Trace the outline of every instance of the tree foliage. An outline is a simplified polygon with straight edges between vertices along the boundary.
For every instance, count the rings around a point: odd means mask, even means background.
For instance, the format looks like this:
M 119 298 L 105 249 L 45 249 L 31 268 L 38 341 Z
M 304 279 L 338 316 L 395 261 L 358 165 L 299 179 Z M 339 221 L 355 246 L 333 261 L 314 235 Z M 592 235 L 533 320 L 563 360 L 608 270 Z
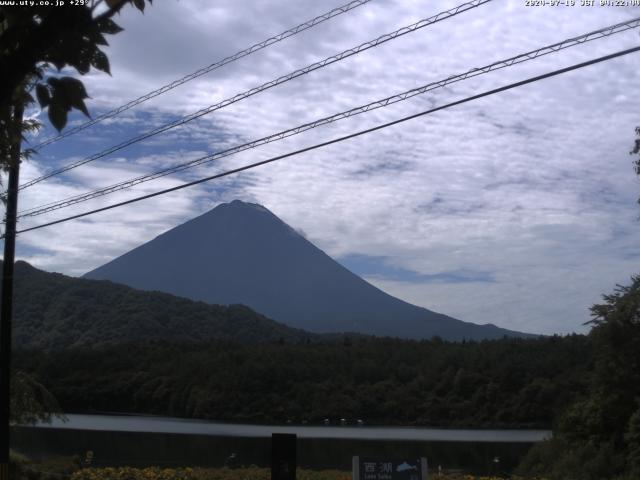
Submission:
M 261 422 L 295 420 L 321 422 L 325 418 L 362 418 L 368 422 L 434 425 L 548 426 L 585 389 L 587 374 L 591 367 L 590 340 L 583 336 L 452 343 L 437 338 L 423 342 L 366 337 L 361 335 L 320 335 L 294 329 L 268 319 L 246 307 L 210 305 L 156 292 L 145 292 L 109 282 L 73 278 L 37 270 L 23 261 L 16 264 L 14 345 L 24 350 L 15 354 L 16 365 L 41 379 L 67 410 L 114 410 L 205 418 Z
M 636 156 L 636 160 L 634 162 L 634 168 L 636 175 L 640 176 L 640 126 L 635 128 L 636 138 L 634 142 L 634 146 L 630 154 Z M 640 197 L 636 202 L 640 203 Z
M 108 45 L 105 35 L 117 33 L 122 30 L 112 19 L 127 3 L 133 3 L 140 11 L 144 10 L 144 0 L 111 0 L 103 1 L 90 0 L 57 5 L 53 2 L 26 2 L 22 5 L 0 5 L 0 117 L 0 166 L 5 169 L 15 163 L 16 159 L 28 157 L 33 151 L 20 149 L 24 134 L 38 129 L 40 125 L 35 119 L 23 119 L 22 111 L 37 99 L 42 109 L 47 109 L 50 121 L 56 129 L 63 130 L 71 109 L 76 109 L 89 116 L 88 110 L 84 102 L 88 95 L 82 82 L 74 77 L 61 75 L 64 68 L 74 68 L 80 76 L 88 73 L 91 67 L 110 74 L 109 60 L 100 47 Z M 48 420 L 60 410 L 56 400 L 43 385 L 24 372 L 18 371 L 11 375 L 10 421 L 14 423 L 31 423 Z
M 18 370 L 13 372 L 11 376 L 10 397 L 10 423 L 23 425 L 28 424 L 34 424 L 40 422 L 50 422 L 52 417 L 56 416 L 64 419 L 64 416 L 56 398 L 39 382 L 30 375 L 23 371 Z
M 633 277 L 630 286 L 618 286 L 614 292 L 603 297 L 605 302 L 592 306 L 593 326 L 589 336 L 592 340 L 594 360 L 594 368 L 590 375 L 587 392 L 564 413 L 558 429 L 555 433 L 561 448 L 549 449 L 544 461 L 552 478 L 591 480 L 610 478 L 639 478 L 640 472 L 640 277 Z M 548 447 L 541 445 L 531 455 L 540 455 Z
M 313 334 L 289 327 L 271 320 L 242 305 L 225 306 L 205 304 L 159 292 L 146 292 L 109 282 L 74 278 L 38 270 L 24 262 L 16 262 L 15 269 L 13 339 L 15 346 L 48 350 L 75 347 L 94 347 L 154 340 L 173 340 L 185 343 L 201 343 L 214 339 L 247 343 L 278 340 L 301 343 L 316 338 Z
M 0 6 L 0 108 L 0 152 L 3 165 L 7 163 L 9 147 L 15 139 L 11 126 L 15 122 L 14 113 L 16 105 L 26 106 L 37 99 L 42 109 L 47 109 L 49 120 L 56 129 L 62 130 L 66 124 L 69 111 L 76 109 L 88 116 L 89 112 L 84 102 L 88 95 L 83 83 L 75 77 L 62 75 L 63 69 L 74 68 L 79 75 L 87 74 L 91 68 L 110 73 L 109 60 L 101 47 L 108 45 L 105 35 L 115 34 L 123 30 L 111 19 L 129 2 L 143 12 L 145 4 L 143 0 L 111 0 L 105 1 L 88 0 L 79 4 L 69 2 L 65 5 L 56 6 L 53 2 L 37 2 L 33 5 L 15 6 Z M 32 128 L 37 125 L 33 123 L 26 128 Z
M 308 343 L 270 341 L 260 344 L 244 344 L 225 342 L 190 343 L 160 342 L 44 352 L 29 350 L 16 353 L 16 364 L 43 379 L 66 411 L 121 411 L 245 422 L 307 422 L 321 424 L 324 419 L 362 419 L 369 424 L 519 427 L 549 427 L 557 416 L 585 389 L 585 380 L 590 365 L 588 339 L 582 335 L 533 339 L 508 339 L 478 342 L 452 343 L 440 341 L 413 341 L 383 338 L 354 337 L 348 342 L 318 339 Z

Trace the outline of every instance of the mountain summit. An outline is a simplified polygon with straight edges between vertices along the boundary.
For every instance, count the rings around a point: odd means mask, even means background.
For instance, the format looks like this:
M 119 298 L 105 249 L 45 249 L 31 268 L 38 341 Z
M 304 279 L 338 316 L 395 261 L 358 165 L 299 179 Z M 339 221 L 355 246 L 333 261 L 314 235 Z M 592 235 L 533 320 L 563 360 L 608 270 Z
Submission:
M 230 203 L 220 205 L 208 212 L 166 232 L 108 263 L 86 274 L 85 278 L 107 280 L 145 290 L 155 290 L 213 304 L 244 304 L 269 317 L 294 327 L 314 332 L 357 332 L 376 335 L 418 339 L 436 336 L 451 340 L 500 338 L 504 335 L 521 336 L 526 335 L 490 325 L 479 325 L 458 320 L 408 303 L 387 294 L 346 269 L 300 235 L 263 206 L 236 200 Z

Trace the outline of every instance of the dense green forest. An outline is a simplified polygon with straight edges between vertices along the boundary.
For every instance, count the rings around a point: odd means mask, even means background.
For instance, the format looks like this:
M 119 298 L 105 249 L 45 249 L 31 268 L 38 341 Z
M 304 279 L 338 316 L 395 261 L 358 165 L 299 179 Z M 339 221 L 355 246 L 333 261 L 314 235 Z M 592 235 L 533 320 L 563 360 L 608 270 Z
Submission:
M 109 282 L 79 279 L 39 270 L 24 262 L 16 262 L 13 337 L 15 347 L 49 350 L 80 347 L 88 348 L 152 340 L 168 340 L 187 343 L 207 342 L 213 339 L 251 343 L 283 339 L 289 342 L 304 342 L 317 336 L 310 333 L 289 327 L 271 320 L 243 305 L 222 306 L 205 304 L 158 292 L 145 292 Z
M 575 336 L 532 339 L 508 339 L 478 342 L 450 343 L 436 339 L 418 342 L 376 338 L 346 338 L 340 343 L 289 344 L 285 341 L 259 345 L 242 345 L 234 343 L 182 344 L 159 342 L 92 349 L 44 352 L 22 350 L 15 353 L 15 366 L 32 374 L 52 392 L 66 412 L 107 411 L 133 412 L 245 422 L 301 422 L 320 423 L 325 419 L 361 419 L 370 424 L 438 425 L 453 426 L 549 427 L 557 416 L 586 388 L 587 371 L 592 367 L 589 337 Z
M 423 342 L 350 335 L 317 335 L 280 325 L 245 307 L 207 305 L 156 292 L 142 292 L 111 283 L 76 279 L 40 271 L 20 261 L 17 265 L 14 366 L 53 394 L 65 412 L 117 411 L 254 423 L 322 423 L 324 419 L 362 419 L 368 424 L 500 427 L 554 427 L 554 439 L 536 445 L 521 464 L 521 473 L 565 480 L 640 479 L 640 278 L 629 287 L 621 287 L 592 308 L 594 325 L 589 335 L 451 343 L 435 338 Z

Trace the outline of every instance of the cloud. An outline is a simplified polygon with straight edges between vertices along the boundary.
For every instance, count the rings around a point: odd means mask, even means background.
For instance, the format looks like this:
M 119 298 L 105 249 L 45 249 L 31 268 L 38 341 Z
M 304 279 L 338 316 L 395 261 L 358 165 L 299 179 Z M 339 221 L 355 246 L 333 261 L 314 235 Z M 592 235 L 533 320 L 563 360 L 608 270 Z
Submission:
M 19 253 L 40 267 L 72 274 L 83 273 L 224 201 L 236 198 L 262 203 L 336 259 L 369 258 L 355 270 L 386 291 L 417 304 L 470 321 L 541 333 L 584 331 L 590 305 L 638 271 L 638 189 L 629 154 L 638 120 L 634 99 L 639 89 L 638 58 L 636 54 L 459 106 L 206 185 L 20 236 Z M 24 209 L 105 185 L 241 143 L 630 18 L 633 9 L 600 7 L 528 8 L 521 2 L 492 2 L 234 104 L 176 130 L 24 191 L 20 203 Z M 220 1 L 214 3 L 155 2 L 142 16 L 131 9 L 119 19 L 126 31 L 109 39 L 113 77 L 93 72 L 84 79 L 91 97 L 90 108 L 96 115 L 328 10 L 326 2 Z M 452 6 L 449 2 L 375 1 L 171 91 L 119 116 L 45 149 L 24 167 L 25 180 L 170 121 Z M 634 30 L 452 85 L 400 103 L 283 140 L 115 195 L 25 222 L 25 226 L 98 207 L 321 142 L 552 70 L 638 44 Z
M 474 271 L 464 270 L 440 272 L 436 274 L 421 274 L 406 268 L 396 266 L 393 258 L 371 256 L 355 254 L 350 254 L 338 259 L 341 264 L 350 270 L 362 276 L 367 276 L 382 282 L 387 281 L 392 281 L 418 283 L 441 283 L 445 284 L 454 283 L 465 283 L 494 282 L 495 280 L 490 272 Z

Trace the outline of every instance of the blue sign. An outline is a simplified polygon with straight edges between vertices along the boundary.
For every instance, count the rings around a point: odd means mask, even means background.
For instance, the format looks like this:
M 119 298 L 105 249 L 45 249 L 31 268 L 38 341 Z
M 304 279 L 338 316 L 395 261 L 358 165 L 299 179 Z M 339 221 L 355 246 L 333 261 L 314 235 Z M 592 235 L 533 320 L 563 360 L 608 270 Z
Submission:
M 354 456 L 352 463 L 352 480 L 427 480 L 427 462 L 426 458 L 393 459 Z

